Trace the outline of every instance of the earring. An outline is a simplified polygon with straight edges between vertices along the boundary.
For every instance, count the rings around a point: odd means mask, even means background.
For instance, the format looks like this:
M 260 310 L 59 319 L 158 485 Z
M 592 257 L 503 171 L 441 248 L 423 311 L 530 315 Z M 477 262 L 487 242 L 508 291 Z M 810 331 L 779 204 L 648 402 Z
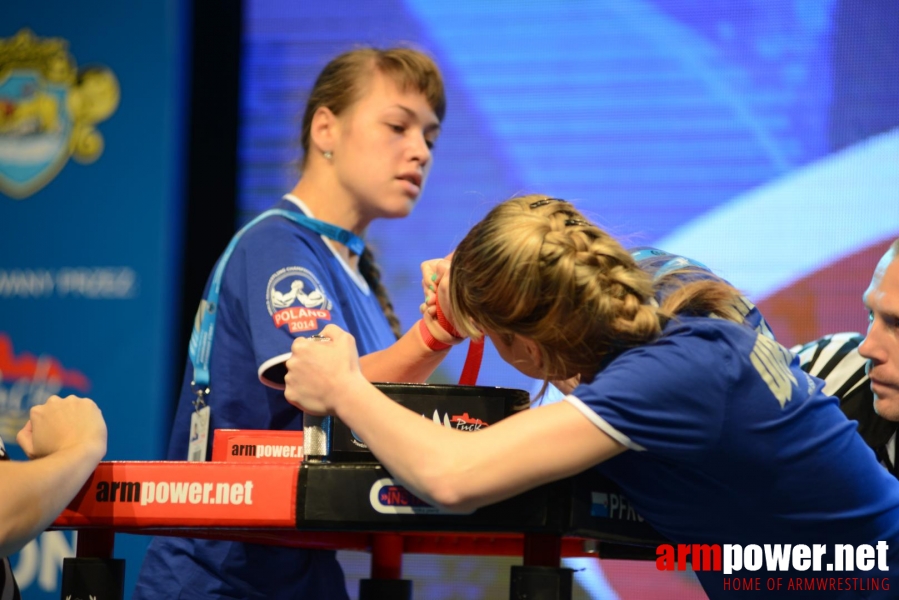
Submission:
M 330 160 L 333 158 L 333 152 L 331 151 L 323 151 L 322 154 L 325 159 Z

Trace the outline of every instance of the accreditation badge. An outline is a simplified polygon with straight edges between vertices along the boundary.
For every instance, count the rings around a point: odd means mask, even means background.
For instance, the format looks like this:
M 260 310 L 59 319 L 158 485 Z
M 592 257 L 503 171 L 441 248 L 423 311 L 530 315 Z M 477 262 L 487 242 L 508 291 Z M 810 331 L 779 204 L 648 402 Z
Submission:
M 191 415 L 191 422 L 189 432 L 188 461 L 195 462 L 206 462 L 209 432 L 210 418 L 211 408 L 207 405 L 194 411 Z

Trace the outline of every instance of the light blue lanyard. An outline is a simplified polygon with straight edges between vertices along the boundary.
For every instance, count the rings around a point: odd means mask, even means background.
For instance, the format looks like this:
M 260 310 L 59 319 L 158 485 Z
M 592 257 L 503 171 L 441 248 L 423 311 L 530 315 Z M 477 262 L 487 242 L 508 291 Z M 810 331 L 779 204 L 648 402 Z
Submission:
M 270 216 L 282 216 L 304 227 L 341 243 L 357 256 L 364 252 L 364 241 L 353 233 L 334 225 L 315 219 L 299 213 L 281 209 L 271 209 L 262 213 L 248 223 L 234 235 L 219 261 L 213 276 L 208 295 L 201 305 L 200 327 L 193 329 L 189 344 L 189 356 L 193 366 L 193 387 L 201 403 L 204 396 L 209 393 L 208 385 L 210 380 L 209 369 L 213 336 L 215 331 L 215 323 L 222 278 L 227 263 L 239 240 L 245 232 L 257 223 Z

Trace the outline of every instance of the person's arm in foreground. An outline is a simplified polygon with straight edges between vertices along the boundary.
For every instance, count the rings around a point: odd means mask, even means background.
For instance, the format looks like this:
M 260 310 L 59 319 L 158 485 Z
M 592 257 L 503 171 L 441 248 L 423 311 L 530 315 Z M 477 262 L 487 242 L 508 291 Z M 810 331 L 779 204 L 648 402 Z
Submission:
M 0 556 L 7 556 L 16 552 L 50 525 L 78 492 L 106 453 L 107 431 L 101 412 L 92 400 L 70 396 L 64 399 L 53 395 L 46 403 L 32 408 L 29 421 L 17 435 L 17 442 L 32 461 L 0 461 L 0 478 L 5 490 L 0 497 Z
M 285 395 L 289 402 L 311 414 L 335 414 L 358 434 L 390 472 L 423 499 L 454 511 L 464 512 L 505 499 L 542 484 L 579 473 L 625 450 L 623 446 L 601 431 L 566 401 L 525 411 L 476 432 L 460 432 L 447 429 L 399 405 L 373 387 L 361 373 L 353 336 L 330 324 L 322 333 L 332 339 L 326 343 L 315 343 L 303 338 L 294 341 L 292 358 L 288 359 Z

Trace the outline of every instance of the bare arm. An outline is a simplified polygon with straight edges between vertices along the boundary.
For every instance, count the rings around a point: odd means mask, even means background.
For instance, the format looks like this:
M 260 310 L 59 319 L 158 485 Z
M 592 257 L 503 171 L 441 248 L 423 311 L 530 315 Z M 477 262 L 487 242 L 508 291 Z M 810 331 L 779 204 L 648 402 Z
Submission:
M 0 462 L 0 478 L 3 482 L 4 492 L 0 497 L 0 556 L 7 556 L 16 552 L 50 525 L 80 490 L 106 452 L 106 427 L 99 409 L 92 400 L 71 396 L 63 400 L 54 395 L 45 404 L 31 408 L 30 420 L 17 436 L 18 443 L 33 460 L 26 462 Z
M 417 322 L 397 342 L 385 349 L 364 356 L 359 360 L 364 377 L 369 381 L 384 382 L 425 382 L 449 352 L 450 349 L 435 351 L 426 345 Z M 458 343 L 437 324 L 435 319 L 429 315 L 423 315 L 426 325 L 430 322 L 429 328 L 433 337 L 444 343 Z
M 357 369 L 352 336 L 333 326 L 324 331 L 333 338 L 330 344 L 312 344 L 305 340 L 295 341 L 293 356 L 288 362 L 286 399 L 302 409 L 319 414 L 336 414 L 360 436 L 389 471 L 422 498 L 452 510 L 467 511 L 507 498 L 539 485 L 578 473 L 621 452 L 626 449 L 597 428 L 571 405 L 564 402 L 525 411 L 477 432 L 459 432 L 446 429 L 395 403 L 369 384 Z M 294 372 L 308 374 L 304 377 L 293 376 Z M 309 378 L 308 372 L 315 372 L 317 377 Z
M 468 433 L 449 430 L 397 404 L 361 379 L 340 388 L 335 399 L 336 414 L 358 434 L 390 472 L 421 497 L 452 510 L 467 511 L 511 497 L 539 485 L 577 474 L 623 451 L 624 447 L 602 432 L 571 405 L 563 402 L 528 410 L 479 431 Z

